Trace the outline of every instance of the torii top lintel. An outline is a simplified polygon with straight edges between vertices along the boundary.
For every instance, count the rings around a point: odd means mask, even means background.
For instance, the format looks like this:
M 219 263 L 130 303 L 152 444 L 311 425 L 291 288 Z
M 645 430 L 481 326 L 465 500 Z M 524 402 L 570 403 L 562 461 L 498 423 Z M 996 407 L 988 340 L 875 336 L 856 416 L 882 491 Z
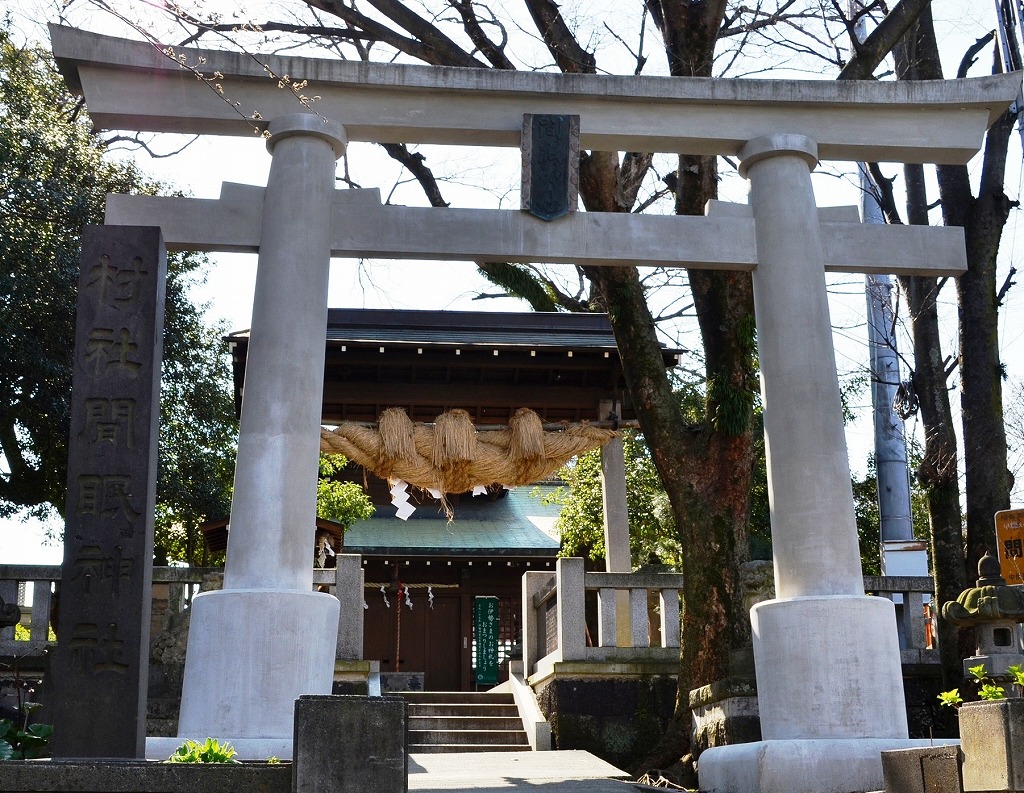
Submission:
M 385 64 L 264 55 L 256 58 L 237 52 L 177 48 L 174 55 L 206 75 L 219 74 L 226 97 L 150 43 L 125 40 L 60 26 L 50 26 L 52 45 L 59 67 L 73 89 L 84 93 L 92 120 L 99 128 L 251 136 L 253 111 L 267 119 L 304 110 L 292 90 L 279 89 L 262 64 L 275 74 L 309 82 L 302 94 L 319 96 L 315 112 L 343 124 L 349 140 L 519 147 L 523 113 L 564 113 L 580 115 L 581 147 L 609 151 L 654 151 L 734 156 L 748 140 L 781 132 L 803 135 L 815 141 L 821 160 L 964 163 L 977 152 L 987 128 L 1018 94 L 1020 73 L 960 80 L 917 82 L 753 80 L 579 75 Z

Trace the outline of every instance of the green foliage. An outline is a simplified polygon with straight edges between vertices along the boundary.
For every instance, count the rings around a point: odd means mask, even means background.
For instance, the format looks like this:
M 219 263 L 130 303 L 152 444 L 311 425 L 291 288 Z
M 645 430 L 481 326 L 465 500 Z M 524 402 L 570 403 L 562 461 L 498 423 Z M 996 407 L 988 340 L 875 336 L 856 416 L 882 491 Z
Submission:
M 632 431 L 624 431 L 623 437 L 630 536 L 631 555 L 635 563 L 645 562 L 653 552 L 664 563 L 678 568 L 681 563 L 682 550 L 678 542 L 670 507 L 648 449 L 638 434 Z M 560 470 L 559 474 L 566 484 L 547 498 L 563 507 L 556 525 L 561 533 L 563 556 L 585 556 L 595 561 L 603 559 L 605 554 L 603 524 L 602 495 L 600 479 L 600 450 L 594 450 L 578 457 Z
M 951 707 L 956 709 L 963 704 L 963 700 L 959 693 L 959 689 L 953 689 L 948 691 L 942 692 L 937 696 L 941 706 Z
M 1007 695 L 1005 688 L 988 675 L 985 665 L 981 664 L 968 668 L 968 672 L 978 685 L 978 698 L 985 701 L 996 701 L 1005 699 Z M 960 706 L 963 702 L 956 688 L 950 691 L 939 693 L 938 698 L 942 705 L 948 705 L 955 708 Z M 1019 664 L 1008 667 L 1007 671 L 1013 677 L 1012 684 L 1019 687 L 1024 687 L 1024 669 Z
M 281 760 L 275 756 L 271 756 L 266 759 L 266 763 L 269 765 L 276 765 L 281 764 Z
M 233 759 L 237 753 L 228 741 L 223 744 L 209 736 L 203 744 L 188 739 L 164 762 L 171 763 L 187 763 L 191 764 L 204 763 L 235 763 L 239 762 Z
M 75 98 L 68 93 L 46 50 L 15 47 L 6 31 L 0 29 L 0 263 L 0 338 L 5 352 L 0 358 L 0 452 L 8 465 L 0 477 L 0 516 L 53 517 L 64 510 L 76 296 L 82 226 L 102 221 L 106 193 L 153 193 L 158 189 L 133 167 L 104 158 L 104 145 Z M 193 560 L 187 546 L 175 533 L 201 520 L 226 514 L 230 480 L 233 404 L 227 369 L 217 337 L 222 331 L 203 329 L 202 309 L 190 303 L 188 294 L 206 260 L 197 255 L 170 255 L 168 267 L 161 416 L 164 427 L 160 445 L 158 543 L 169 547 L 172 557 Z
M 1012 665 L 1007 667 L 1007 672 L 1013 677 L 1012 684 L 1018 688 L 1018 693 L 1024 693 L 1024 668 L 1020 665 Z
M 974 679 L 980 682 L 984 682 L 987 677 L 986 665 L 982 664 L 967 668 L 968 671 Z
M 320 477 L 317 488 L 317 515 L 332 520 L 347 528 L 356 522 L 370 518 L 374 513 L 373 504 L 364 490 L 358 483 L 340 480 L 339 476 L 349 462 L 344 456 L 320 454 Z
M 43 757 L 48 754 L 49 739 L 53 732 L 53 726 L 46 724 L 27 724 L 29 714 L 38 707 L 39 703 L 25 703 L 21 708 L 23 715 L 20 726 L 7 719 L 0 720 L 0 760 L 25 760 Z
M 1004 688 L 993 683 L 983 683 L 979 689 L 979 697 L 983 700 L 988 701 L 1006 699 L 1006 694 Z

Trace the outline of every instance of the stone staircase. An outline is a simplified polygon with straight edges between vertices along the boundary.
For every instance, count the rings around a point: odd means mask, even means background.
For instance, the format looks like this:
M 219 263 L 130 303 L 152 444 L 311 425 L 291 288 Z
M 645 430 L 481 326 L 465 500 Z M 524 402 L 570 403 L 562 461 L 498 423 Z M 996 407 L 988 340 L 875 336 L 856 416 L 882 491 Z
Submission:
M 512 693 L 472 692 L 406 692 L 402 694 L 408 702 L 409 753 L 436 753 L 518 751 L 531 751 Z

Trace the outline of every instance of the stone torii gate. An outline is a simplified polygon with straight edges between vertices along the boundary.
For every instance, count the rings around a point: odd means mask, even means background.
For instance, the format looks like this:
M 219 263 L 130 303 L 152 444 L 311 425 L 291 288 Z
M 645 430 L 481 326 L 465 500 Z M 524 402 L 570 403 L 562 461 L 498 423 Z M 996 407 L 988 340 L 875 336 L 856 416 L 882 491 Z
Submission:
M 931 83 L 854 83 L 587 76 L 371 64 L 268 56 L 262 59 L 274 74 L 309 80 L 308 93 L 322 96 L 310 114 L 251 57 L 237 53 L 179 50 L 186 63 L 213 74 L 242 112 L 151 45 L 54 27 L 51 32 L 56 60 L 72 87 L 84 93 L 93 122 L 103 128 L 251 136 L 251 110 L 265 117 L 273 161 L 267 189 L 226 185 L 219 200 L 111 196 L 107 223 L 160 225 L 169 248 L 260 252 L 224 592 L 203 594 L 194 603 L 179 735 L 228 738 L 243 750 L 278 745 L 290 737 L 292 702 L 299 694 L 330 692 L 337 602 L 309 590 L 328 263 L 331 255 L 678 266 L 752 271 L 753 276 L 768 459 L 777 598 L 754 607 L 752 617 L 763 742 L 709 750 L 700 757 L 701 788 L 708 791 L 818 793 L 882 787 L 878 750 L 907 745 L 907 727 L 893 604 L 864 595 L 824 276 L 826 270 L 956 275 L 967 267 L 959 229 L 862 226 L 844 210 L 818 210 L 809 177 L 818 160 L 964 163 L 977 151 L 988 125 L 1016 97 L 1020 75 Z M 750 186 L 750 206 L 714 203 L 704 218 L 577 213 L 548 224 L 518 212 L 381 206 L 375 191 L 334 191 L 334 163 L 349 139 L 388 142 L 518 146 L 524 113 L 578 114 L 583 148 L 737 156 Z M 288 645 L 287 663 L 268 649 Z

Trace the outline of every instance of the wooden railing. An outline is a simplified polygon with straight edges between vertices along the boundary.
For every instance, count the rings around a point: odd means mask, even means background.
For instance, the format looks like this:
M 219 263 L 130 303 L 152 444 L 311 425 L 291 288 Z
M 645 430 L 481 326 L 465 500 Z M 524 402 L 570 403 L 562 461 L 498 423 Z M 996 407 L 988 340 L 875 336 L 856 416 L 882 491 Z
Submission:
M 29 633 L 29 640 L 15 640 L 14 626 L 0 630 L 0 657 L 19 657 L 40 656 L 49 643 L 50 622 L 54 593 L 61 578 L 61 567 L 57 565 L 0 565 L 0 595 L 6 603 L 20 603 L 23 612 L 21 624 Z M 362 658 L 363 630 L 363 576 L 360 556 L 341 554 L 336 557 L 337 568 L 313 570 L 313 586 L 325 587 L 341 601 L 341 614 L 336 658 L 343 660 L 357 660 Z M 153 567 L 153 585 L 168 585 L 167 599 L 172 602 L 184 602 L 187 586 L 191 593 L 210 573 L 218 572 L 215 568 Z M 19 589 L 32 592 L 30 608 L 22 605 L 27 597 L 19 598 Z

